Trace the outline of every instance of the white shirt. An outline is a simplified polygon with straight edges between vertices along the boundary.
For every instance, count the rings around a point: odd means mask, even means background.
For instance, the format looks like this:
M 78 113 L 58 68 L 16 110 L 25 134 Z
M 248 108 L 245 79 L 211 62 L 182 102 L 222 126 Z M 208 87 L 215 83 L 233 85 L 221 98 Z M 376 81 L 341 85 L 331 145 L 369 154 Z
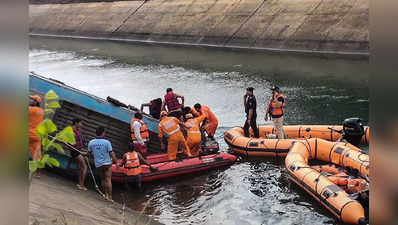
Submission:
M 134 121 L 132 125 L 132 129 L 133 128 L 136 139 L 136 140 L 133 141 L 133 143 L 138 143 L 142 145 L 146 141 L 148 141 L 148 139 L 146 138 L 143 139 L 141 136 L 140 129 L 142 125 L 141 124 L 139 121 Z

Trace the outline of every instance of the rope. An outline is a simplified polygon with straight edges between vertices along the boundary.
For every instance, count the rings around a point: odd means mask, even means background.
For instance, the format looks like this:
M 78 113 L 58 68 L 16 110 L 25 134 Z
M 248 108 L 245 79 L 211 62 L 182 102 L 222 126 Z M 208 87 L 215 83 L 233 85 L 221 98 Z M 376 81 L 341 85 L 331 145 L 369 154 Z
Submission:
M 93 173 L 91 167 L 89 160 L 87 156 L 84 156 L 84 158 L 85 158 L 88 165 L 89 170 L 95 185 L 95 189 L 105 198 L 106 196 L 99 188 L 96 181 Z M 57 138 L 50 135 L 49 136 L 53 138 L 54 138 L 59 141 L 61 141 L 68 146 L 74 150 L 78 152 L 83 156 L 83 152 L 66 142 L 64 142 L 61 140 Z

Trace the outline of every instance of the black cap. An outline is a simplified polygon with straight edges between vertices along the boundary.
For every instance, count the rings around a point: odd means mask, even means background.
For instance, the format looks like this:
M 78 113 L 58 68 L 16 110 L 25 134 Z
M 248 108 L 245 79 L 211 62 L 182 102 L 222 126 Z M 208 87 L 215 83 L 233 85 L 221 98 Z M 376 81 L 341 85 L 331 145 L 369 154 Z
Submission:
M 279 91 L 279 87 L 278 86 L 274 86 L 270 88 L 270 90 L 275 91 Z
M 249 91 L 253 92 L 254 88 L 252 87 L 247 87 L 246 90 Z

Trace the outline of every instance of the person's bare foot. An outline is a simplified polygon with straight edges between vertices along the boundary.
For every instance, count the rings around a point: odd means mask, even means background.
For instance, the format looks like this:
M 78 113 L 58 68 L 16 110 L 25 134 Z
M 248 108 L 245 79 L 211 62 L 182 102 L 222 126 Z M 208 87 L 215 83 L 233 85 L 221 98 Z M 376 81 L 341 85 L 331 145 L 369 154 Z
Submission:
M 83 186 L 79 185 L 78 184 L 78 188 L 81 190 L 87 191 L 87 188 Z
M 41 174 L 40 173 L 36 173 L 36 178 L 41 179 Z
M 106 200 L 110 202 L 114 202 L 114 200 L 113 199 L 108 197 Z

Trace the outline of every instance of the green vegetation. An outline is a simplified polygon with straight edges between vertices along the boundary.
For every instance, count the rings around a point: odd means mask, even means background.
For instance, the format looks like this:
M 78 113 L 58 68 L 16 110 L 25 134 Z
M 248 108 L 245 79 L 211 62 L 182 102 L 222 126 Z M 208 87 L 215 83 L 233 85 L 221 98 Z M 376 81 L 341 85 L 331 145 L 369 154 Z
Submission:
M 54 135 L 53 133 L 57 131 L 57 127 L 49 117 L 49 115 L 55 113 L 54 109 L 60 108 L 60 104 L 58 102 L 59 98 L 53 90 L 51 90 L 46 93 L 45 98 L 45 110 L 44 108 L 45 117 L 42 123 L 38 126 L 36 130 L 36 134 L 41 138 L 42 142 L 42 157 L 38 160 L 38 151 L 36 151 L 33 161 L 29 161 L 29 169 L 31 173 L 36 171 L 38 168 L 41 169 L 47 165 L 51 167 L 55 166 L 58 167 L 59 163 L 56 159 L 52 158 L 46 153 L 51 147 L 56 149 L 59 152 L 64 153 L 64 151 L 61 144 L 54 141 L 58 140 L 62 140 L 70 144 L 75 144 L 75 139 L 73 134 L 73 130 L 71 126 L 66 127 L 58 133 Z

